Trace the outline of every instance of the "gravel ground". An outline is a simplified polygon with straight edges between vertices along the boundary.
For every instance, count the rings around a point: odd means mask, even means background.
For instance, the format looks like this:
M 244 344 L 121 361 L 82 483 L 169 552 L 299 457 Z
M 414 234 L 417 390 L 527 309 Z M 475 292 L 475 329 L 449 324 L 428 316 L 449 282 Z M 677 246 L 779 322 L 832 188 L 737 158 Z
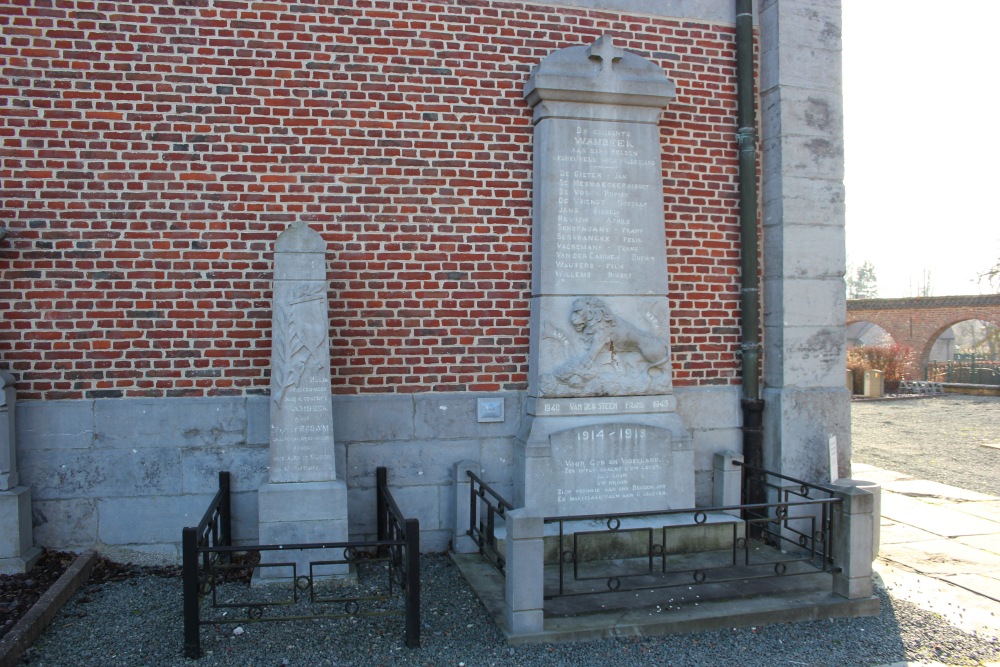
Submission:
M 147 575 L 83 586 L 19 664 L 35 667 L 126 666 L 248 667 L 377 666 L 536 666 L 612 667 L 646 665 L 794 665 L 852 667 L 905 661 L 942 662 L 952 665 L 974 665 L 1000 660 L 1000 642 L 960 631 L 939 616 L 878 590 L 882 603 L 879 617 L 829 620 L 647 638 L 623 638 L 580 643 L 510 647 L 449 558 L 435 554 L 422 559 L 422 648 L 415 650 L 404 647 L 401 617 L 355 618 L 341 620 L 204 626 L 201 633 L 204 657 L 197 661 L 182 658 L 181 584 L 180 577 Z M 1000 451 L 979 447 L 980 443 L 1000 442 L 1000 399 L 946 396 L 912 401 L 855 402 L 854 407 L 854 460 L 1000 496 Z
M 1000 398 L 952 395 L 906 400 L 855 401 L 852 405 L 852 460 L 969 490 L 1000 496 L 1000 449 L 984 447 L 984 444 L 1000 444 Z
M 878 617 L 816 621 L 650 638 L 627 638 L 568 644 L 508 647 L 502 635 L 447 556 L 426 556 L 422 563 L 422 649 L 405 648 L 400 617 L 365 618 L 242 625 L 243 633 L 234 635 L 234 625 L 204 626 L 202 632 L 203 657 L 197 661 L 182 659 L 181 583 L 178 577 L 146 576 L 94 586 L 85 586 L 66 606 L 20 664 L 36 667 L 125 666 L 281 667 L 348 666 L 535 666 L 611 667 L 645 665 L 738 666 L 767 664 L 847 667 L 884 664 L 904 660 L 941 661 L 956 665 L 975 665 L 1000 658 L 1000 644 L 958 631 L 939 617 L 881 593 L 882 611 Z

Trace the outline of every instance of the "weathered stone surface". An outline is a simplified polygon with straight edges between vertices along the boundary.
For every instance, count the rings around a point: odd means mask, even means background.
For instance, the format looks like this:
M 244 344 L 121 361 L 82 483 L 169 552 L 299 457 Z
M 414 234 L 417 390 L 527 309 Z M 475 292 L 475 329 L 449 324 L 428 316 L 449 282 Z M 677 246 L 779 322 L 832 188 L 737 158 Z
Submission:
M 240 402 L 225 398 L 209 398 L 187 399 L 165 399 L 98 400 L 93 403 L 94 446 L 102 448 L 133 448 L 140 449 L 206 445 L 233 445 L 245 442 L 246 432 L 245 412 Z M 184 414 L 183 428 L 178 428 L 177 414 Z
M 764 295 L 765 306 L 763 322 L 765 327 L 829 327 L 838 329 L 843 326 L 846 310 L 846 285 L 840 276 L 828 279 L 799 279 L 786 275 L 783 280 L 768 281 L 765 286 Z
M 0 492 L 8 491 L 19 486 L 19 478 L 17 470 L 16 439 L 16 390 L 13 376 L 5 371 L 0 371 Z
M 846 365 L 846 340 L 843 327 L 806 327 L 764 326 L 764 337 L 767 342 L 767 353 L 764 357 L 765 376 L 772 385 L 800 388 L 818 387 L 825 389 L 834 387 L 841 388 L 844 384 L 844 369 Z M 844 399 L 850 400 L 845 390 Z
M 677 415 L 672 382 L 666 252 L 658 118 L 674 95 L 674 86 L 656 64 L 616 47 L 607 34 L 591 45 L 564 48 L 545 57 L 526 82 L 525 97 L 534 110 L 533 247 L 529 390 L 526 415 L 515 451 L 515 501 L 534 515 L 578 514 L 685 506 L 694 502 L 691 442 Z
M 156 448 L 152 449 L 126 449 L 25 451 L 21 460 L 23 477 L 31 481 L 34 498 L 43 500 L 127 496 L 170 495 L 179 492 L 181 473 L 179 449 Z
M 477 400 L 486 394 L 469 393 L 460 395 L 447 395 L 425 394 L 414 397 L 414 437 L 423 440 L 437 438 L 445 432 L 452 438 L 475 438 L 512 436 L 517 434 L 521 410 L 520 396 L 515 394 L 498 395 L 489 393 L 490 398 L 500 398 L 504 403 L 504 421 L 482 423 L 478 421 L 477 408 Z
M 764 426 L 765 434 L 770 433 L 773 445 L 765 450 L 765 467 L 802 480 L 827 483 L 834 477 L 830 473 L 829 438 L 836 435 L 838 443 L 838 477 L 845 477 L 850 469 L 850 400 L 846 388 L 827 389 L 786 387 L 782 389 L 765 389 L 763 397 L 765 401 Z
M 829 226 L 824 229 L 809 225 L 784 224 L 779 232 L 765 236 L 764 247 L 765 256 L 786 256 L 786 264 L 772 267 L 765 266 L 765 277 L 770 277 L 783 275 L 790 279 L 827 279 L 842 280 L 845 272 L 846 260 L 846 251 L 843 241 L 843 230 L 835 226 Z M 796 249 L 795 253 L 782 253 L 785 246 Z
M 269 483 L 263 484 L 257 493 L 259 542 L 266 545 L 345 542 L 349 536 L 347 483 L 337 478 L 337 454 L 334 437 L 328 330 L 329 326 L 326 275 L 326 246 L 320 235 L 303 222 L 295 222 L 277 237 L 274 259 L 270 409 Z M 311 561 L 342 558 L 342 550 L 299 550 L 285 551 L 262 550 L 261 565 L 294 562 L 296 576 L 309 575 Z M 259 581 L 291 577 L 290 567 L 261 567 L 256 574 Z M 347 565 L 336 565 L 314 573 L 319 576 L 347 574 Z
M 338 396 L 333 398 L 334 419 L 337 426 L 337 438 L 342 441 L 359 442 L 373 441 L 380 442 L 412 439 L 414 435 L 414 398 L 410 396 L 366 396 L 359 401 L 360 397 Z M 437 431 L 437 436 L 446 431 Z
M 347 478 L 352 487 L 374 487 L 376 470 L 380 466 L 386 466 L 390 468 L 392 482 L 401 486 L 441 484 L 450 484 L 452 477 L 452 467 L 455 461 L 479 457 L 479 442 L 470 439 L 427 442 L 359 443 L 352 446 L 350 451 Z
M 616 513 L 693 506 L 693 477 L 691 468 L 680 470 L 672 454 L 670 431 L 649 426 L 637 426 L 626 422 L 571 428 L 551 435 L 552 463 L 550 482 L 555 486 L 556 500 L 555 512 L 560 516 L 591 513 L 597 507 L 613 508 Z M 681 492 L 677 484 L 687 486 L 686 493 Z
M 177 534 L 183 527 L 197 525 L 215 493 L 202 494 L 107 498 L 98 501 L 97 508 L 99 527 L 98 537 L 101 543 L 111 545 L 144 544 L 173 544 L 177 542 Z
M 32 532 L 31 509 L 31 490 L 23 485 L 12 489 L 0 492 L 0 560 L 15 559 L 20 558 L 34 547 Z
M 702 386 L 700 387 L 685 387 L 675 389 L 677 401 L 677 411 L 686 426 L 693 431 L 712 429 L 728 429 L 739 427 L 743 421 L 739 403 L 741 396 L 739 386 Z
M 47 449 L 71 448 L 76 449 L 92 447 L 94 438 L 94 401 L 18 401 L 16 408 L 16 429 L 18 441 L 30 443 L 32 447 L 43 446 Z
M 41 545 L 56 545 L 60 548 L 76 549 L 92 547 L 97 541 L 98 528 L 97 499 L 75 499 L 69 500 L 35 500 L 32 504 L 32 520 L 36 542 Z
M 548 298 L 540 309 L 550 314 L 548 319 L 541 317 L 538 347 L 536 384 L 539 396 L 549 398 L 572 398 L 657 395 L 669 394 L 672 388 L 670 363 L 669 310 L 665 299 L 653 298 L 580 296 Z
M 217 487 L 219 471 L 227 471 L 231 473 L 231 487 L 233 492 L 255 490 L 268 480 L 268 463 L 269 455 L 266 447 L 248 446 L 242 447 L 219 447 L 187 448 L 181 449 L 182 493 L 197 493 Z
M 275 482 L 330 481 L 336 479 L 332 407 L 331 401 L 325 245 L 321 237 L 303 222 L 296 222 L 280 234 L 275 245 L 273 290 L 270 438 L 270 481 Z

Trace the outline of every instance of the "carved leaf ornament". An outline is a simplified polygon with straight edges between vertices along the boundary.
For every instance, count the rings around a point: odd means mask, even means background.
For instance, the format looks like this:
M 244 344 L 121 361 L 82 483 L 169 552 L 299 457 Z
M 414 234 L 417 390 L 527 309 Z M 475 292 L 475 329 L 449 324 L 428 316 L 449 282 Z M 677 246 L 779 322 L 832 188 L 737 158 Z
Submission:
M 326 298 L 323 283 L 293 287 L 288 299 L 276 298 L 274 302 L 272 337 L 272 350 L 271 399 L 280 406 L 289 388 L 298 384 L 310 359 L 318 349 L 323 348 L 326 335 L 326 317 L 309 317 L 307 310 L 314 302 Z

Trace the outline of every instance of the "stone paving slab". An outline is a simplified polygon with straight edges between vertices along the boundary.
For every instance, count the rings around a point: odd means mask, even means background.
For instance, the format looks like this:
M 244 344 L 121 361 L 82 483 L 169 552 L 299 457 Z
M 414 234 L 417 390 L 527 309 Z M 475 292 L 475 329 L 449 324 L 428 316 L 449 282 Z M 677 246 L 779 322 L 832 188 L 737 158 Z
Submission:
M 885 545 L 932 540 L 941 537 L 933 533 L 911 526 L 907 524 L 883 518 L 881 522 L 880 539 L 880 544 Z
M 882 469 L 871 465 L 856 463 L 852 463 L 852 479 L 859 480 L 872 481 L 884 486 L 886 483 L 903 480 L 911 480 L 915 478 L 910 475 L 894 471 Z
M 904 479 L 886 482 L 881 485 L 883 490 L 926 501 L 934 504 L 979 501 L 996 501 L 997 497 L 928 480 Z
M 995 570 L 990 572 L 971 574 L 950 575 L 941 578 L 944 580 L 966 589 L 972 591 L 989 598 L 1000 603 L 1000 570 Z M 996 621 L 1000 624 L 1000 618 Z
M 963 503 L 955 506 L 956 510 L 995 522 L 1000 526 L 1000 499 L 995 499 L 990 501 Z
M 881 548 L 875 565 L 876 573 L 892 596 L 905 599 L 925 609 L 942 615 L 952 624 L 966 631 L 984 634 L 1000 641 L 1000 498 L 934 482 L 914 479 L 908 475 L 856 464 L 854 476 L 879 482 L 881 486 Z M 894 667 L 921 663 L 895 663 Z
M 1000 534 L 985 535 L 969 536 L 956 538 L 956 541 L 971 547 L 992 553 L 1000 555 Z
M 970 547 L 952 540 L 939 539 L 929 541 L 887 545 L 880 550 L 879 558 L 908 567 L 919 573 L 934 575 L 952 575 L 964 573 L 983 573 L 1000 570 L 1000 556 L 995 554 Z
M 945 506 L 937 505 L 883 489 L 881 504 L 882 516 L 903 523 L 909 524 L 944 537 L 956 537 L 970 535 L 987 534 L 1000 532 L 1000 524 L 954 509 L 951 505 Z

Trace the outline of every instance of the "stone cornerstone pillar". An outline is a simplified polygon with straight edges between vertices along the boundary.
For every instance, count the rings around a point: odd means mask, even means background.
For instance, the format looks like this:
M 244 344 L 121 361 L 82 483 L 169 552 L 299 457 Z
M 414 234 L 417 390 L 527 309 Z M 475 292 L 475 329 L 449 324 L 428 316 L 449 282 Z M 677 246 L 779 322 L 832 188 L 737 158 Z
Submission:
M 854 486 L 837 485 L 833 495 L 842 501 L 832 508 L 832 523 L 831 547 L 836 571 L 833 578 L 833 590 L 835 594 L 850 599 L 871 597 L 873 588 L 872 580 L 873 542 L 873 523 L 879 519 L 873 514 L 875 497 L 870 491 Z
M 16 393 L 13 375 L 0 370 L 0 574 L 22 573 L 30 570 L 41 554 L 41 550 L 34 545 L 31 510 L 31 491 L 29 487 L 19 485 L 16 461 L 15 424 L 15 411 Z
M 850 395 L 843 383 L 846 364 L 845 322 L 846 318 L 843 159 L 843 132 L 841 75 L 841 1 L 760 0 L 760 77 L 762 146 L 764 380 L 765 467 L 814 483 L 850 476 Z M 830 471 L 829 436 L 836 436 L 839 447 L 837 471 Z
M 514 636 L 540 634 L 544 629 L 544 525 L 542 517 L 530 516 L 528 509 L 521 508 L 507 512 L 506 523 L 507 537 L 505 549 L 506 567 L 505 611 L 504 618 L 509 632 Z

